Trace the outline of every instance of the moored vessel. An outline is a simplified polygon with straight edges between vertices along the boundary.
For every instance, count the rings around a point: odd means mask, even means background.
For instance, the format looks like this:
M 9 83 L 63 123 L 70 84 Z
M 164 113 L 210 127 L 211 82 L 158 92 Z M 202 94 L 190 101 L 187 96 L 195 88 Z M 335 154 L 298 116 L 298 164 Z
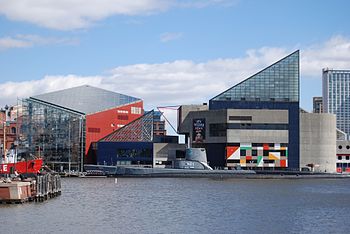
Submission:
M 40 171 L 41 168 L 43 164 L 43 159 L 41 158 L 37 158 L 26 160 L 23 157 L 21 161 L 18 161 L 17 154 L 16 152 L 13 148 L 5 157 L 0 160 L 0 174 L 17 174 L 15 173 L 22 174 L 35 174 Z

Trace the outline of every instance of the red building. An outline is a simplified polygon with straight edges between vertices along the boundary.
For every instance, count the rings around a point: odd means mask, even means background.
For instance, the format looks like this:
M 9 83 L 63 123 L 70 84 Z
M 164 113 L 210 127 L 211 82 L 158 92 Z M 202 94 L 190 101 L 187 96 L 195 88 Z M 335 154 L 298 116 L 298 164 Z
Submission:
M 13 111 L 15 107 L 10 107 L 6 106 L 5 108 L 0 110 L 0 139 L 1 155 L 4 155 L 4 151 L 7 151 L 6 152 L 14 146 L 17 136 L 17 125 L 16 118 Z M 4 142 L 5 144 L 5 149 L 4 146 Z
M 86 129 L 87 127 L 86 136 L 86 145 L 90 146 L 92 142 L 96 142 L 114 131 L 124 126 L 134 120 L 140 117 L 143 113 L 143 101 L 138 101 L 133 103 L 124 105 L 118 107 L 103 111 L 91 114 L 86 115 Z M 87 147 L 85 153 L 87 153 L 89 147 Z
M 141 99 L 86 85 L 77 87 L 34 96 L 24 100 L 22 105 L 23 107 L 23 138 L 22 142 L 30 152 L 30 154 L 43 156 L 46 163 L 52 167 L 59 171 L 68 168 L 76 170 L 81 169 L 84 163 L 93 163 L 95 159 L 89 157 L 89 151 L 91 147 L 91 143 L 97 141 L 143 115 L 143 102 Z

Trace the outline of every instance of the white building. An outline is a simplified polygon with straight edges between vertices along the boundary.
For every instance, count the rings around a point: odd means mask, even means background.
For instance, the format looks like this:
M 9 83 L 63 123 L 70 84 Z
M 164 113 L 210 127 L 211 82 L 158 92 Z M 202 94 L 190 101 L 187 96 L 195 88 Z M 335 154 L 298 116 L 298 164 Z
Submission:
M 336 115 L 337 123 L 336 121 L 337 128 L 344 132 L 349 136 L 350 130 L 350 70 L 335 70 L 326 68 L 328 69 L 323 69 L 323 107 L 325 113 L 332 113 Z

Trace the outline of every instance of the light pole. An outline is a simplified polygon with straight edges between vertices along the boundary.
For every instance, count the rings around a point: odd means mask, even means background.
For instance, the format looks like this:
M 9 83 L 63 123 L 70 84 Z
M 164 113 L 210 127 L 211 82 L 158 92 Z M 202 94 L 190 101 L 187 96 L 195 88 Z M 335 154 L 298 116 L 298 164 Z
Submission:
M 71 145 L 70 132 L 71 131 L 70 128 L 70 118 L 68 121 L 68 167 L 69 177 L 71 173 L 71 147 L 70 149 Z

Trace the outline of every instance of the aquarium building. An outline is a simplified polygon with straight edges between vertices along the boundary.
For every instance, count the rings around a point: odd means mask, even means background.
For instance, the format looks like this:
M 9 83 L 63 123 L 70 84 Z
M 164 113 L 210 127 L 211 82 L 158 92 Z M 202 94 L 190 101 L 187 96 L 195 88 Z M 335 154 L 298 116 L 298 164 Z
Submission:
M 180 106 L 178 114 L 178 130 L 181 134 L 185 134 L 187 142 L 191 147 L 206 148 L 210 167 L 219 167 L 261 169 L 299 170 L 308 164 L 320 164 L 326 161 L 330 164 L 321 170 L 335 171 L 335 120 L 333 115 L 327 114 L 319 114 L 315 116 L 309 113 L 301 113 L 299 105 L 299 84 L 300 80 L 299 67 L 299 51 L 295 51 L 277 62 L 228 89 L 209 100 L 209 105 L 194 105 Z M 302 124 L 303 130 L 299 129 Z
M 24 148 L 33 156 L 39 156 L 44 158 L 45 162 L 57 171 L 69 169 L 74 170 L 81 170 L 84 163 L 88 163 L 92 160 L 88 157 L 88 153 L 91 147 L 91 143 L 99 140 L 107 135 L 131 122 L 139 117 L 143 115 L 143 102 L 141 99 L 90 86 L 85 85 L 30 97 L 22 101 L 23 111 L 23 115 L 21 119 L 21 129 L 19 147 Z

